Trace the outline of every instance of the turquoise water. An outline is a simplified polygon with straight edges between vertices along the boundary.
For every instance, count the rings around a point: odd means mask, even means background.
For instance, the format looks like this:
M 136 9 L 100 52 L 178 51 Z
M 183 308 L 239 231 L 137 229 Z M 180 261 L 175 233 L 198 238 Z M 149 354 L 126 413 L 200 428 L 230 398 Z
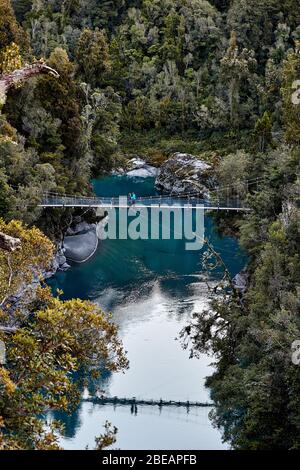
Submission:
M 183 350 L 177 338 L 180 330 L 187 324 L 192 314 L 207 306 L 209 296 L 206 283 L 207 274 L 203 269 L 201 258 L 203 251 L 186 251 L 184 240 L 106 240 L 101 243 L 95 256 L 84 265 L 75 265 L 67 272 L 57 274 L 51 281 L 51 287 L 64 290 L 64 298 L 78 297 L 95 301 L 105 310 L 112 312 L 114 321 L 119 325 L 121 336 L 130 361 L 130 369 L 124 374 L 104 374 L 100 388 L 110 396 L 199 401 L 209 401 L 209 392 L 204 385 L 205 379 L 212 371 L 212 358 L 203 355 L 200 359 L 189 359 L 189 352 Z M 95 436 L 101 434 L 104 422 L 108 420 L 118 427 L 118 439 L 115 447 L 122 449 L 224 449 L 220 432 L 213 428 L 208 416 L 209 409 L 191 409 L 189 414 L 182 408 L 172 408 L 138 407 L 137 414 L 132 414 L 129 407 L 101 406 L 83 402 L 72 416 L 55 416 L 63 419 L 67 428 L 61 442 L 66 449 L 93 448 Z M 94 182 L 95 191 L 100 196 L 126 195 L 133 190 L 138 195 L 154 195 L 154 179 L 137 179 L 122 177 L 108 177 Z M 239 272 L 247 261 L 246 254 L 240 250 L 235 239 L 228 237 L 220 238 L 215 231 L 213 220 L 207 215 L 205 221 L 205 234 L 222 257 L 233 275 Z M 91 389 L 82 391 L 84 395 L 93 394 Z

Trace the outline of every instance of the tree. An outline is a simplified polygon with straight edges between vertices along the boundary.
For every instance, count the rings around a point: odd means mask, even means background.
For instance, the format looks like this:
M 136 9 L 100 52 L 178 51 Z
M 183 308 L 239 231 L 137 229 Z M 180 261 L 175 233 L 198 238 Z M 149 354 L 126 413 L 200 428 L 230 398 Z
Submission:
M 117 327 L 111 323 L 111 317 L 105 314 L 93 303 L 76 300 L 64 302 L 52 297 L 49 289 L 40 287 L 30 288 L 32 280 L 40 277 L 52 259 L 53 249 L 51 242 L 37 229 L 27 229 L 19 222 L 13 221 L 7 224 L 0 220 L 0 232 L 10 237 L 17 238 L 21 249 L 9 253 L 0 248 L 0 335 L 6 346 L 6 363 L 0 367 L 0 449 L 43 449 L 47 450 L 60 448 L 57 442 L 57 434 L 61 427 L 55 422 L 48 430 L 39 416 L 47 410 L 68 410 L 79 402 L 80 395 L 78 385 L 72 378 L 72 374 L 80 368 L 84 376 L 97 376 L 96 368 L 100 363 L 109 370 L 114 371 L 122 370 L 128 366 L 121 344 L 117 336 Z M 25 285 L 27 287 L 17 308 L 13 308 L 11 298 Z M 97 444 L 101 448 L 101 442 L 111 442 L 112 436 L 108 427 L 107 432 Z M 8 335 L 9 328 L 6 326 L 13 326 Z
M 254 50 L 259 64 L 263 66 L 266 59 L 266 50 L 272 43 L 274 38 L 273 33 L 273 29 L 276 22 L 276 15 L 279 15 L 282 5 L 278 0 L 232 0 L 227 15 L 227 26 L 230 31 L 234 30 L 237 36 L 237 40 L 240 47 Z
M 124 7 L 128 5 L 128 3 L 132 3 L 125 0 L 105 0 L 101 1 L 101 5 L 97 0 L 92 0 L 91 10 L 91 15 L 94 26 L 107 29 L 112 30 L 115 24 L 119 22 L 121 16 L 124 11 Z
M 1 274 L 0 289 L 0 308 L 5 310 L 5 305 L 10 297 L 19 290 L 23 283 L 26 283 L 29 287 L 35 276 L 39 277 L 49 266 L 51 258 L 53 255 L 53 248 L 51 243 L 38 229 L 25 230 L 20 222 L 13 221 L 7 224 L 0 220 L 0 231 L 9 236 L 20 239 L 22 243 L 22 250 L 19 250 L 14 253 L 9 255 L 1 250 L 0 253 L 0 270 Z M 37 267 L 35 272 L 33 266 Z
M 82 138 L 83 153 L 77 164 L 78 174 L 84 169 L 86 174 L 90 174 L 91 170 L 98 174 L 112 166 L 114 156 L 118 150 L 119 124 L 118 126 L 121 110 L 119 97 L 115 94 L 113 89 L 109 87 L 103 90 L 97 89 L 92 90 L 89 84 L 82 83 L 81 87 L 84 93 L 85 99 L 85 105 L 82 110 L 81 119 L 84 131 Z
M 298 449 L 300 425 L 299 417 L 300 403 L 299 397 L 300 369 L 291 360 L 291 345 L 299 336 L 299 294 L 300 290 L 299 279 L 300 266 L 299 257 L 299 241 L 300 213 L 298 204 L 299 182 L 299 148 L 283 147 L 268 153 L 261 167 L 262 156 L 254 161 L 252 172 L 262 168 L 266 181 L 260 190 L 247 199 L 253 210 L 245 220 L 241 222 L 241 243 L 251 255 L 248 268 L 248 287 L 242 298 L 237 297 L 235 290 L 226 285 L 222 297 L 215 298 L 208 309 L 194 316 L 193 323 L 183 332 L 192 340 L 192 354 L 196 356 L 205 351 L 213 353 L 217 360 L 215 373 L 206 381 L 216 406 L 211 415 L 215 424 L 223 430 L 223 437 L 235 449 L 257 450 L 276 449 Z
M 12 72 L 15 70 L 21 69 L 22 63 L 19 46 L 17 44 L 13 43 L 12 44 L 3 48 L 0 52 L 0 74 L 2 75 L 6 73 L 7 74 Z
M 31 0 L 12 0 L 12 2 L 16 16 L 17 20 L 21 23 L 23 22 L 27 13 L 31 11 L 33 1 Z
M 0 50 L 3 48 L 15 43 L 21 46 L 23 50 L 27 50 L 28 46 L 26 35 L 22 29 L 18 24 L 16 20 L 12 6 L 10 0 L 0 0 Z
M 160 50 L 163 62 L 170 61 L 174 61 L 179 68 L 183 68 L 183 53 L 184 43 L 185 25 L 185 21 L 184 17 L 176 12 L 174 7 L 165 18 L 165 26 L 163 30 L 164 40 Z
M 210 4 L 211 3 L 216 6 L 216 8 L 222 11 L 227 10 L 230 5 L 230 0 L 211 0 Z
M 1 193 L 0 197 L 1 215 L 6 220 L 10 220 L 15 217 L 28 223 L 35 222 L 40 215 L 41 211 L 37 206 L 41 199 L 43 191 L 52 190 L 55 188 L 55 172 L 53 166 L 48 163 L 39 162 L 39 158 L 37 152 L 31 148 L 25 148 L 24 142 L 20 141 L 16 131 L 0 114 L 0 183 Z
M 272 144 L 273 139 L 272 136 L 272 121 L 268 112 L 265 112 L 263 116 L 256 122 L 255 129 L 255 134 L 258 141 L 258 148 L 259 152 L 265 152 L 268 146 L 268 145 Z
M 229 48 L 221 61 L 221 72 L 224 79 L 229 82 L 228 89 L 228 95 L 230 110 L 230 116 L 232 127 L 239 127 L 240 123 L 240 92 L 242 80 L 250 79 L 256 67 L 256 62 L 253 51 L 244 49 L 240 53 L 238 47 L 236 33 L 232 31 Z
M 50 76 L 41 78 L 36 87 L 27 96 L 25 101 L 23 96 L 21 111 L 24 123 L 26 116 L 26 129 L 32 144 L 37 147 L 39 151 L 43 156 L 44 162 L 55 164 L 57 185 L 72 193 L 76 191 L 77 184 L 82 192 L 82 187 L 88 185 L 88 175 L 81 174 L 78 179 L 74 173 L 76 161 L 82 156 L 82 147 L 81 143 L 82 133 L 82 126 L 80 116 L 81 109 L 80 90 L 79 86 L 74 79 L 75 66 L 70 60 L 66 51 L 61 48 L 56 48 L 51 54 L 48 60 L 49 65 L 57 70 L 61 78 L 57 81 Z M 37 113 L 43 118 L 40 125 L 41 119 L 34 120 Z M 35 108 L 31 105 L 34 100 Z M 63 167 L 67 161 L 67 168 Z M 34 135 L 37 130 L 38 134 Z
M 297 41 L 295 51 L 289 53 L 283 67 L 283 82 L 281 91 L 283 99 L 283 117 L 286 139 L 288 143 L 295 144 L 300 144 L 300 99 L 298 99 L 299 94 L 298 91 L 300 87 L 300 42 Z
M 10 188 L 8 184 L 7 185 L 7 180 L 5 174 L 5 173 L 1 168 L 0 171 L 0 217 L 3 218 L 7 213 L 9 209 L 10 205 L 9 197 L 10 195 Z
M 220 199 L 233 198 L 237 196 L 241 197 L 245 197 L 247 193 L 247 187 L 244 182 L 250 179 L 251 163 L 250 155 L 243 151 L 238 151 L 235 153 L 226 155 L 221 161 L 217 170 L 220 187 L 225 189 L 220 191 L 219 194 Z M 233 185 L 232 176 L 234 173 L 234 183 Z
M 106 75 L 111 69 L 111 62 L 109 52 L 109 47 L 104 32 L 96 29 L 95 31 L 86 28 L 82 33 L 78 42 L 76 53 L 76 57 L 79 67 L 78 71 L 84 81 L 88 83 L 92 86 L 99 86 L 104 80 Z

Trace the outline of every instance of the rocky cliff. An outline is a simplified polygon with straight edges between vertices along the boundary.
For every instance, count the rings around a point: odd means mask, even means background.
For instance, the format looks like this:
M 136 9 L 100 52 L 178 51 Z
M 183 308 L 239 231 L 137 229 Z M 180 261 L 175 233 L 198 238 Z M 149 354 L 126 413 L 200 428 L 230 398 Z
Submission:
M 184 153 L 176 153 L 163 164 L 157 177 L 155 186 L 158 191 L 164 194 L 168 194 L 179 195 L 188 193 L 192 193 L 204 198 L 209 198 L 209 191 L 214 188 L 216 183 L 213 174 L 213 168 L 205 162 L 192 155 Z

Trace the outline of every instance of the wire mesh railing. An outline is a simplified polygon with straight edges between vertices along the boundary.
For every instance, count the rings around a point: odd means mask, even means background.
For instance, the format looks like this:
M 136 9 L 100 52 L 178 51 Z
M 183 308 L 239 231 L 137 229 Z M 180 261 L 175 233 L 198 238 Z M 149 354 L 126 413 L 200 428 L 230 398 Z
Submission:
M 102 208 L 143 207 L 189 207 L 203 206 L 206 208 L 215 208 L 219 209 L 223 208 L 240 209 L 246 209 L 245 204 L 240 198 L 229 198 L 222 199 L 214 197 L 208 199 L 199 197 L 190 194 L 178 197 L 164 196 L 156 196 L 138 197 L 134 202 L 126 197 L 101 197 L 63 196 L 58 194 L 46 193 L 43 197 L 40 206 L 45 208 L 50 207 L 81 207 Z
M 144 197 L 137 197 L 134 203 L 125 196 L 104 197 L 96 196 L 88 196 L 64 194 L 60 194 L 53 191 L 44 192 L 40 206 L 44 208 L 51 207 L 80 207 L 84 208 L 88 207 L 95 208 L 101 207 L 105 208 L 114 207 L 129 207 L 133 205 L 136 207 L 146 206 L 147 207 L 162 206 L 183 207 L 188 205 L 193 206 L 201 205 L 206 208 L 221 209 L 228 209 L 249 210 L 245 201 L 249 192 L 258 191 L 265 178 L 260 178 L 256 177 L 245 181 L 237 181 L 231 184 L 217 187 L 209 190 L 207 197 L 199 197 L 199 188 L 193 191 L 177 193 L 173 192 L 167 195 L 156 195 Z

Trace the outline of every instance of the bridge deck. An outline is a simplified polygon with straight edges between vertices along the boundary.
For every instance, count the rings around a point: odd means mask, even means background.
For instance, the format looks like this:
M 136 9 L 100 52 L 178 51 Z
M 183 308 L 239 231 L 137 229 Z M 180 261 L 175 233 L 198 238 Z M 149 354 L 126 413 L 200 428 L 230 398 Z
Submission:
M 194 206 L 160 205 L 135 205 L 134 208 L 137 209 L 145 208 L 148 209 L 179 210 L 186 209 L 212 211 L 224 210 L 229 211 L 249 211 L 252 209 L 242 207 L 214 206 L 206 206 L 200 207 Z M 92 208 L 96 209 L 98 208 L 109 209 L 113 208 L 120 209 L 129 209 L 133 206 L 108 205 L 92 204 L 46 204 L 42 203 L 37 207 L 46 208 Z

